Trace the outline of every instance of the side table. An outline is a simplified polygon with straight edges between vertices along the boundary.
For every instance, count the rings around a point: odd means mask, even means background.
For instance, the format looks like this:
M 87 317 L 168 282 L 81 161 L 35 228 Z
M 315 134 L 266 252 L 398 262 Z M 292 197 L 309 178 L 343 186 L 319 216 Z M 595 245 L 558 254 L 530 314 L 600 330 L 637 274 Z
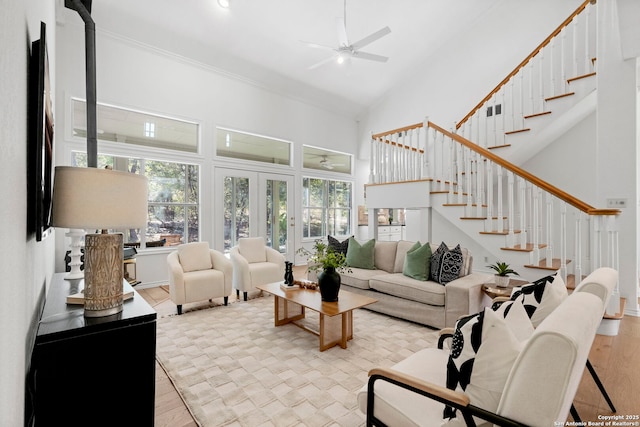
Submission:
M 515 287 L 521 286 L 528 283 L 527 281 L 518 279 L 510 279 L 509 283 L 507 287 L 497 287 L 493 281 L 486 283 L 482 285 L 482 290 L 486 296 L 487 296 L 491 299 L 498 297 L 510 297 L 512 292 Z

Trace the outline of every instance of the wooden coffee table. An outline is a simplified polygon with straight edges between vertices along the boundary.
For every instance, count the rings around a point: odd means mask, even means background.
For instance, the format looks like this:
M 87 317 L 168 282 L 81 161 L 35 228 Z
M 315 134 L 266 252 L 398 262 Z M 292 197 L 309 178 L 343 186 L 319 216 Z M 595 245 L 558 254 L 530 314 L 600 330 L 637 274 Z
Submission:
M 277 282 L 258 286 L 257 288 L 274 295 L 274 317 L 275 327 L 291 323 L 307 331 L 319 336 L 319 350 L 323 351 L 337 345 L 344 349 L 347 348 L 347 341 L 353 339 L 353 310 L 377 302 L 377 300 L 372 298 L 342 290 L 339 293 L 338 302 L 323 302 L 319 291 L 306 289 L 282 290 L 280 286 L 281 282 Z M 297 321 L 305 318 L 305 312 L 307 308 L 319 313 L 319 330 L 312 329 Z

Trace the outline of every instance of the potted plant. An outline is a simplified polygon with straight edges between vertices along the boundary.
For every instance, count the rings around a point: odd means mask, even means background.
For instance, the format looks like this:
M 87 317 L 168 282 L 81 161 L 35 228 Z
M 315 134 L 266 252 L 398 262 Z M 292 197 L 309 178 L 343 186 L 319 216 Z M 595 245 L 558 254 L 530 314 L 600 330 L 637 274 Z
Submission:
M 509 283 L 509 274 L 519 275 L 516 271 L 512 270 L 508 264 L 504 262 L 496 261 L 496 263 L 486 266 L 492 269 L 496 272 L 494 276 L 496 286 L 501 287 L 507 287 Z
M 338 295 L 341 282 L 341 278 L 339 273 L 348 270 L 345 254 L 335 251 L 326 244 L 321 239 L 316 240 L 312 252 L 304 248 L 300 248 L 297 252 L 308 257 L 308 271 L 319 271 L 317 276 L 321 294 L 323 301 L 333 302 L 338 300 Z

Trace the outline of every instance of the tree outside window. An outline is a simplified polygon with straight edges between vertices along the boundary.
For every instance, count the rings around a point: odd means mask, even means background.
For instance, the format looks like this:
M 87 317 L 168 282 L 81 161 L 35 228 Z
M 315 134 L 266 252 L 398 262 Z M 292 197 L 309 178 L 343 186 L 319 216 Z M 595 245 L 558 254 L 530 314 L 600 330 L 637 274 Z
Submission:
M 199 241 L 199 165 L 121 157 L 98 154 L 98 168 L 107 168 L 146 175 L 148 179 L 148 218 L 146 230 L 133 229 L 129 230 L 120 230 L 124 234 L 125 245 L 143 247 L 167 246 L 190 242 Z M 72 166 L 87 167 L 86 153 L 74 152 L 72 156 Z
M 337 181 L 314 178 L 303 178 L 303 238 L 322 238 L 328 234 L 335 235 L 351 235 L 352 183 L 343 181 Z

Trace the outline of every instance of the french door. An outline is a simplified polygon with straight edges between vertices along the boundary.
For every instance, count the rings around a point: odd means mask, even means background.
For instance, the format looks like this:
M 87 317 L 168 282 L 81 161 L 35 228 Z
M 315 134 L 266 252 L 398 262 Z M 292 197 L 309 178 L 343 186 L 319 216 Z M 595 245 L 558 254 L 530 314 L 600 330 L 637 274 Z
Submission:
M 294 232 L 295 228 L 293 194 L 293 176 L 289 175 L 263 173 L 236 169 L 216 168 L 215 175 L 215 189 L 214 208 L 216 223 L 214 227 L 216 236 L 216 247 L 227 254 L 229 249 L 237 244 L 238 238 L 247 237 L 263 236 L 268 246 L 275 248 L 285 255 L 287 260 L 293 261 L 294 255 Z

